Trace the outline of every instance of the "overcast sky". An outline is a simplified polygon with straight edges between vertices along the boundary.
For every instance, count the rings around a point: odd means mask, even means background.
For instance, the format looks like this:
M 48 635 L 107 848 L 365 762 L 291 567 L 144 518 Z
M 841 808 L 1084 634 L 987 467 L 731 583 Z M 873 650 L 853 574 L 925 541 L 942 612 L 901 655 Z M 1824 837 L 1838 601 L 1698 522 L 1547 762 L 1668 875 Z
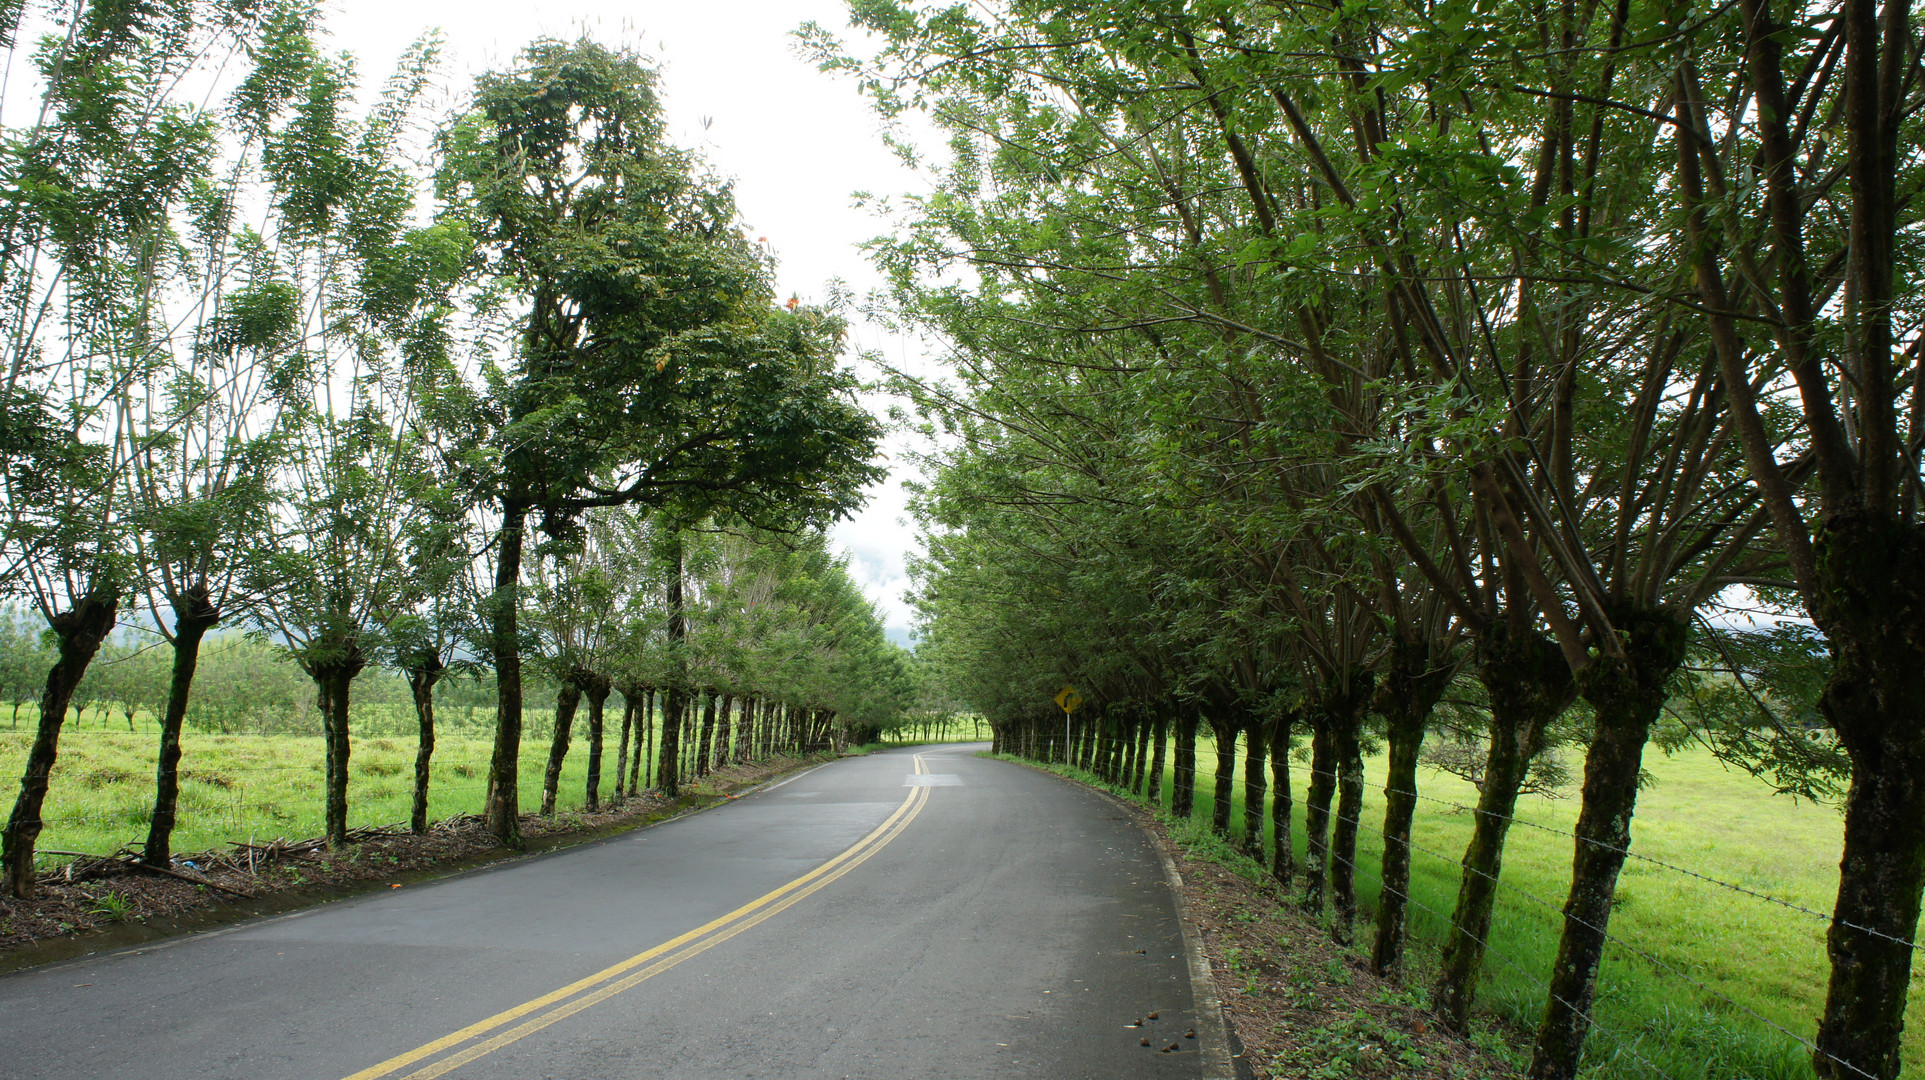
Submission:
M 659 64 L 673 139 L 681 145 L 699 148 L 722 173 L 736 179 L 739 204 L 753 236 L 765 236 L 780 260 L 778 287 L 807 301 L 822 299 L 833 279 L 842 279 L 861 297 L 880 282 L 855 245 L 883 230 L 882 223 L 852 204 L 853 191 L 889 194 L 922 189 L 923 184 L 882 145 L 879 122 L 851 82 L 819 73 L 796 53 L 792 30 L 813 19 L 843 38 L 852 35 L 842 0 L 686 0 L 676 3 L 627 0 L 518 0 L 334 0 L 326 20 L 337 47 L 356 55 L 364 83 L 380 84 L 405 46 L 433 27 L 445 34 L 444 76 L 450 88 L 465 89 L 476 72 L 507 64 L 522 45 L 538 36 L 579 37 L 635 46 Z M 851 557 L 851 569 L 899 641 L 908 627 L 903 560 L 914 533 L 905 520 L 901 466 L 891 457 L 892 477 L 871 491 L 867 508 L 832 532 L 835 543 Z M 852 349 L 881 351 L 896 363 L 917 364 L 921 348 L 859 321 L 852 335 Z

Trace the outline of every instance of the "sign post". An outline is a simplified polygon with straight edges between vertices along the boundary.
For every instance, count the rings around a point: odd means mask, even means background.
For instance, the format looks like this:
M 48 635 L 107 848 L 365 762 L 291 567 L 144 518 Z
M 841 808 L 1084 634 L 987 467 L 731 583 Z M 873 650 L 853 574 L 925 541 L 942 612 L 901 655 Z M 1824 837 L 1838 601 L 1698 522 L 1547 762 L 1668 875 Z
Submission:
M 1072 686 L 1066 684 L 1052 700 L 1065 712 L 1065 738 L 1063 746 L 1064 765 L 1070 765 L 1071 713 L 1082 704 L 1084 700 Z

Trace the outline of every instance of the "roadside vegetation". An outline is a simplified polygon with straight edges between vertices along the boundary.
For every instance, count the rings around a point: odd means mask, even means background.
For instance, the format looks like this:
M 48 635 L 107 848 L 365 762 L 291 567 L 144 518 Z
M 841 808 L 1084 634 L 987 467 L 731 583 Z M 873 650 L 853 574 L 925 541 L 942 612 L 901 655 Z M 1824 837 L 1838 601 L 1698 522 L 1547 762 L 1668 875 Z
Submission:
M 748 236 L 725 179 L 665 138 L 657 73 L 633 51 L 588 40 L 538 40 L 431 111 L 441 46 L 426 37 L 373 80 L 328 45 L 320 6 L 300 0 L 181 0 L 165 3 L 0 4 L 12 126 L 0 146 L 0 697 L 0 767 L 21 778 L 0 836 L 0 919 L 29 910 L 50 849 L 108 856 L 173 880 L 181 851 L 268 833 L 347 848 L 364 823 L 399 824 L 418 836 L 452 815 L 481 814 L 493 843 L 518 849 L 524 815 L 599 810 L 654 788 L 665 798 L 716 769 L 870 741 L 915 708 L 912 672 L 824 537 L 875 478 L 879 424 L 857 400 L 839 312 L 776 296 L 770 252 Z
M 1380 976 L 1404 980 L 1444 1030 L 1466 1033 L 1492 1012 L 1528 1028 L 1526 1075 L 1898 1077 L 1903 1072 L 1925 862 L 1925 343 L 1918 251 L 1925 142 L 1921 33 L 1909 3 L 1323 5 L 1149 2 L 944 8 L 879 1 L 851 5 L 880 52 L 848 51 L 823 27 L 806 36 L 824 68 L 846 74 L 891 119 L 913 114 L 949 138 L 924 156 L 934 190 L 886 204 L 894 229 L 870 248 L 891 282 L 888 313 L 944 347 L 943 373 L 900 372 L 895 383 L 922 434 L 919 660 L 951 696 L 990 721 L 1000 751 L 1133 771 L 1240 845 Z M 1839 875 L 1722 883 L 1708 913 L 1749 906 L 1755 924 L 1691 945 L 1706 924 L 1647 857 L 1669 841 L 1647 814 L 1661 755 L 1690 745 L 1785 798 L 1742 804 L 1729 840 Z M 1551 841 L 1517 811 L 1548 786 L 1569 793 Z M 1627 995 L 1618 957 L 1637 948 L 1684 961 L 1640 983 Z M 1266 806 L 1303 822 L 1304 843 L 1263 846 Z M 1762 966 L 1755 1003 L 1710 988 L 1745 966 Z M 1409 944 L 1445 926 L 1435 970 L 1413 968 Z M 1693 857 L 1662 873 L 1714 877 L 1715 860 Z M 1827 851 L 1806 846 L 1808 822 L 1830 816 Z
M 1800 1042 L 1771 1026 L 1794 1028 L 1822 1003 L 1825 921 L 1768 906 L 1717 885 L 1650 864 L 1635 864 L 1627 870 L 1613 920 L 1627 946 L 1609 949 L 1601 966 L 1597 1024 L 1629 1045 L 1603 1045 L 1587 1076 L 1708 1078 L 1737 1076 L 1776 1080 L 1810 1075 Z M 1652 758 L 1639 821 L 1639 854 L 1820 910 L 1836 891 L 1837 867 L 1826 858 L 1838 845 L 1842 824 L 1834 808 L 1779 796 L 1699 748 Z M 1506 849 L 1505 878 L 1488 944 L 1497 961 L 1483 975 L 1482 1008 L 1465 1034 L 1475 1046 L 1514 1071 L 1528 1066 L 1528 1035 L 1541 1003 L 1541 972 L 1556 954 L 1559 913 L 1552 901 L 1568 887 L 1576 792 L 1568 785 L 1524 796 L 1517 811 L 1520 828 Z M 1413 823 L 1414 862 L 1409 890 L 1409 953 L 1404 980 L 1368 984 L 1426 1011 L 1462 870 L 1458 857 L 1470 836 L 1472 815 L 1448 804 L 1474 804 L 1476 787 L 1449 772 L 1428 766 L 1420 771 L 1425 793 L 1438 800 L 1417 810 Z M 1266 863 L 1252 857 L 1240 838 L 1215 832 L 1208 807 L 1199 803 L 1186 818 L 1171 813 L 1172 787 L 1166 782 L 1152 797 L 1138 784 L 1113 782 L 1085 769 L 1044 762 L 1045 767 L 1147 805 L 1190 858 L 1220 864 L 1261 887 L 1265 909 L 1286 908 L 1274 917 L 1293 923 L 1307 915 L 1296 892 L 1280 890 Z M 1381 909 L 1382 836 L 1365 829 L 1358 841 L 1357 905 L 1362 918 L 1373 919 Z M 1269 1076 L 1312 1076 L 1353 1046 L 1303 1030 L 1288 1033 L 1304 1047 L 1329 1051 L 1318 1061 L 1279 1062 Z M 1259 1015 L 1290 1004 L 1293 986 L 1261 979 L 1229 1007 Z M 1330 952 L 1363 980 L 1371 941 L 1366 937 Z M 1925 1052 L 1925 1006 L 1914 1002 L 1906 1049 Z M 1307 854 L 1305 811 L 1299 806 L 1292 815 L 1292 842 L 1299 863 Z M 1381 819 L 1385 799 L 1375 783 L 1366 787 L 1366 818 Z M 1288 937 L 1261 943 L 1277 959 L 1303 949 Z M 1299 927 L 1328 936 L 1330 920 L 1312 916 Z M 1366 758 L 1366 775 L 1383 776 L 1381 754 Z M 1268 846 L 1275 836 L 1266 801 L 1264 833 Z M 1232 802 L 1239 819 L 1246 803 L 1240 786 Z M 1768 835 L 1749 826 L 1762 818 L 1774 822 Z M 1377 1059 L 1388 1075 L 1397 1075 L 1395 1060 Z M 1338 1023 L 1342 1016 L 1318 1014 L 1314 1023 Z

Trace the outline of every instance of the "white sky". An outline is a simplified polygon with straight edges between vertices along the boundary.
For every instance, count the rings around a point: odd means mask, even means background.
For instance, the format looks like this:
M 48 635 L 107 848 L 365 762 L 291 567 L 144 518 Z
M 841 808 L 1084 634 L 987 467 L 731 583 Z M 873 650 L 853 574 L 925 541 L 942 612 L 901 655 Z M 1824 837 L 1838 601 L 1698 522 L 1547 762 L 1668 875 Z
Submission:
M 606 43 L 633 45 L 659 64 L 672 137 L 678 144 L 701 149 L 722 174 L 736 178 L 738 203 L 754 236 L 766 236 L 779 259 L 779 287 L 808 301 L 824 299 L 829 281 L 840 278 L 860 297 L 881 283 L 855 245 L 883 231 L 883 223 L 852 204 L 855 190 L 885 195 L 926 188 L 881 142 L 879 122 L 849 80 L 819 73 L 797 54 L 791 31 L 812 19 L 845 39 L 853 35 L 842 0 L 687 0 L 679 3 L 554 0 L 538 3 L 481 0 L 332 0 L 326 20 L 336 48 L 355 54 L 364 85 L 379 86 L 404 48 L 432 27 L 445 34 L 444 78 L 450 89 L 465 90 L 476 72 L 508 64 L 522 45 L 540 35 L 573 38 L 585 33 Z M 914 540 L 900 484 L 903 469 L 891 458 L 892 477 L 872 490 L 865 510 L 832 531 L 833 541 L 852 558 L 850 568 L 899 641 L 909 625 L 903 557 Z M 852 350 L 880 350 L 896 364 L 916 364 L 920 347 L 859 321 L 853 326 Z

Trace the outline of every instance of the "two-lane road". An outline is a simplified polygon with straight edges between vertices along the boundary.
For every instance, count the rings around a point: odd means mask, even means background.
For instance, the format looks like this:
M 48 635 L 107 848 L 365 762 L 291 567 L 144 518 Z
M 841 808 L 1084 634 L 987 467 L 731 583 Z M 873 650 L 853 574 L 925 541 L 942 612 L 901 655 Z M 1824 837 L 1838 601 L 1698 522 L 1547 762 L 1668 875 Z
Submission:
M 1157 854 L 1140 829 L 1109 801 L 1058 779 L 952 747 L 839 760 L 703 813 L 566 851 L 125 952 L 0 978 L 0 1076 L 26 1078 L 301 1080 L 608 1078 L 1055 1078 L 1198 1077 L 1201 1065 L 1188 964 L 1173 899 Z

